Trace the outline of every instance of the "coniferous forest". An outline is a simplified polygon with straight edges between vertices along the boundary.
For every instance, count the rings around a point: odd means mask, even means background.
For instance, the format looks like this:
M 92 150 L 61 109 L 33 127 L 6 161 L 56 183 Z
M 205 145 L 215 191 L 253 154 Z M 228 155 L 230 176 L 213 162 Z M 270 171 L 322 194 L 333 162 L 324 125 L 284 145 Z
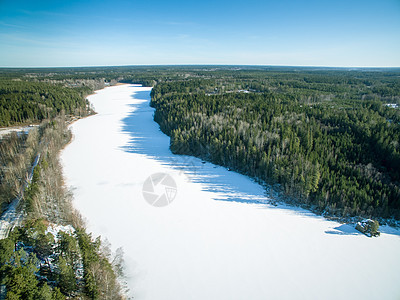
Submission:
M 0 143 L 0 208 L 3 214 L 15 198 L 21 198 L 18 208 L 24 217 L 22 225 L 11 231 L 7 238 L 0 240 L 0 296 L 7 295 L 8 299 L 62 299 L 80 297 L 91 299 L 123 299 L 124 291 L 118 278 L 121 272 L 122 253 L 111 254 L 109 248 L 86 232 L 80 216 L 72 207 L 70 193 L 64 186 L 57 153 L 71 140 L 67 122 L 94 113 L 85 97 L 95 90 L 118 83 L 135 83 L 153 87 L 151 94 L 151 104 L 155 109 L 154 119 L 162 131 L 170 137 L 170 149 L 176 154 L 192 155 L 244 174 L 263 184 L 278 190 L 287 202 L 309 208 L 323 215 L 342 218 L 357 217 L 370 217 L 382 220 L 400 220 L 400 69 L 345 69 L 277 67 L 209 66 L 169 66 L 151 67 L 136 67 L 59 68 L 49 69 L 0 69 L 0 127 L 37 123 L 41 125 L 29 132 L 2 136 Z M 60 230 L 53 235 L 48 233 L 51 227 L 58 228 L 62 225 L 73 228 L 67 232 Z M 40 160 L 34 168 L 32 179 L 27 185 L 26 178 L 38 156 Z
M 278 185 L 291 202 L 306 205 L 322 213 L 340 216 L 400 217 L 400 109 L 400 69 L 351 69 L 280 67 L 206 66 L 188 66 L 130 67 L 117 67 L 33 69 L 3 69 L 0 73 L 0 113 L 2 126 L 30 122 L 36 122 L 56 115 L 62 112 L 68 115 L 84 115 L 91 112 L 84 96 L 96 89 L 119 82 L 126 83 L 138 83 L 153 87 L 151 105 L 156 108 L 155 119 L 160 125 L 162 131 L 171 137 L 171 149 L 174 153 L 194 155 L 247 175 L 264 183 Z
M 399 218 L 400 214 L 400 112 L 397 105 L 400 98 L 400 83 L 399 72 L 324 70 L 288 70 L 238 70 L 215 76 L 163 82 L 156 85 L 152 92 L 152 106 L 156 108 L 155 118 L 162 130 L 171 137 L 171 150 L 175 153 L 193 155 L 227 167 L 266 183 L 280 185 L 283 192 L 295 203 L 304 204 L 322 213 L 339 216 L 392 217 Z
M 19 81 L 1 80 L 0 85 L 0 126 L 7 126 L 29 122 L 39 122 L 45 119 L 53 118 L 63 111 L 68 114 L 84 115 L 87 103 L 84 99 L 84 95 L 88 94 L 91 89 L 83 87 L 77 88 L 72 88 L 46 83 Z

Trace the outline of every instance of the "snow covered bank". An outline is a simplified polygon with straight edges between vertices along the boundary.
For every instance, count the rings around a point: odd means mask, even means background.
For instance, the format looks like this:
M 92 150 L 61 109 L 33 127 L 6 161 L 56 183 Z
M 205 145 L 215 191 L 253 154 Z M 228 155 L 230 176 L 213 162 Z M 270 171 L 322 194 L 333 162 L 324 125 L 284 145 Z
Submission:
M 153 109 L 148 106 L 150 89 L 131 85 L 122 85 L 101 90 L 89 97 L 99 114 L 73 123 L 74 140 L 61 155 L 68 185 L 74 187 L 75 205 L 88 220 L 89 230 L 108 238 L 114 247 L 124 246 L 129 274 L 129 286 L 136 299 L 365 299 L 399 299 L 400 295 L 400 233 L 396 230 L 388 230 L 376 239 L 369 238 L 349 226 L 329 221 L 300 209 L 268 205 L 263 188 L 246 177 L 191 157 L 174 155 L 168 150 L 169 138 L 160 132 L 158 126 L 152 119 Z M 142 193 L 143 184 L 150 175 L 161 172 L 169 174 L 176 181 L 177 193 L 173 203 L 162 208 L 149 205 Z

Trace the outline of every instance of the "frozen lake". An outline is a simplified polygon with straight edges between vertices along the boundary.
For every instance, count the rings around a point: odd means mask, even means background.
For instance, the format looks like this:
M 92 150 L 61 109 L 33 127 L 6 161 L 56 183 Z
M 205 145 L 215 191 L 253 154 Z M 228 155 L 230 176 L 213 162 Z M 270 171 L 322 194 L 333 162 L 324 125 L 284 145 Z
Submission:
M 87 220 L 89 230 L 109 240 L 115 248 L 122 246 L 125 252 L 129 287 L 134 298 L 151 300 L 166 299 L 184 300 L 192 299 L 400 299 L 400 232 L 389 228 L 383 228 L 384 233 L 378 238 L 369 238 L 359 233 L 349 226 L 326 220 L 302 209 L 269 205 L 263 188 L 246 177 L 191 157 L 173 155 L 169 150 L 169 138 L 162 133 L 153 119 L 153 110 L 149 105 L 151 88 L 130 85 L 121 85 L 100 90 L 89 97 L 98 114 L 72 124 L 74 139 L 61 154 L 67 185 L 73 188 L 76 206 Z M 164 182 L 167 189 L 157 183 L 157 173 L 164 173 L 169 180 Z M 163 207 L 152 206 L 149 202 L 162 205 L 165 199 L 173 202 Z

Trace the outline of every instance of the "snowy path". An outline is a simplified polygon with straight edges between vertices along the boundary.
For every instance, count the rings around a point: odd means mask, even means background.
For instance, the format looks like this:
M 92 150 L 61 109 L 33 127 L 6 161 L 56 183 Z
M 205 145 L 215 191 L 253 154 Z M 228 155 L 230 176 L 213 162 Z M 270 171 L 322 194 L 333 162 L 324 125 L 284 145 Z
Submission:
M 172 155 L 168 148 L 169 138 L 160 132 L 158 126 L 152 119 L 153 109 L 148 106 L 150 89 L 131 85 L 124 85 L 104 89 L 89 97 L 99 114 L 73 123 L 74 140 L 65 150 L 62 155 L 67 184 L 73 187 L 76 206 L 88 220 L 89 230 L 108 238 L 114 247 L 122 246 L 125 250 L 130 289 L 137 299 L 321 299 L 400 299 L 400 232 L 390 228 L 384 228 L 380 238 L 368 238 L 349 226 L 326 220 L 302 209 L 269 205 L 263 189 L 246 177 L 191 157 Z M 161 172 L 169 174 L 176 183 L 177 194 L 172 203 L 165 207 L 154 207 L 148 204 L 142 193 L 143 184 L 150 175 Z
M 18 210 L 19 203 L 22 196 L 18 196 L 10 203 L 7 209 L 3 214 L 0 219 L 0 239 L 8 238 L 8 235 L 14 227 L 19 226 L 22 224 L 24 213 Z M 37 165 L 40 159 L 40 153 L 36 157 L 34 162 L 32 166 L 30 174 L 28 176 L 27 180 L 24 184 L 21 193 L 23 196 L 23 192 L 28 185 L 31 181 L 33 177 L 33 173 L 34 169 Z
M 38 126 L 39 125 L 33 125 L 29 126 L 22 126 L 10 127 L 0 128 L 0 139 L 1 139 L 6 135 L 11 133 L 12 132 L 18 132 L 16 133 L 23 132 L 28 133 L 30 130 Z
M 0 224 L 0 240 L 8 237 L 9 232 L 16 226 L 17 226 L 21 225 L 23 218 L 23 213 L 19 211 L 17 211 L 17 207 L 19 203 L 20 198 L 15 198 L 1 217 Z

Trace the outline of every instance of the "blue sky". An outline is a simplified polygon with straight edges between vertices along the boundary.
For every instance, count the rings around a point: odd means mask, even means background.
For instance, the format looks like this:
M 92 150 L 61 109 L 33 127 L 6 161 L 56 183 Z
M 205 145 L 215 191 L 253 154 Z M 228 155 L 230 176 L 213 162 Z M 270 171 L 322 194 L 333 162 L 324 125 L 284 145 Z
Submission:
M 400 0 L 324 0 L 228 1 L 215 0 L 191 1 L 165 0 L 139 1 L 133 0 L 97 1 L 34 1 L 0 0 L 0 67 L 15 66 L 63 66 L 193 64 L 287 65 L 304 66 L 369 66 L 400 67 Z

